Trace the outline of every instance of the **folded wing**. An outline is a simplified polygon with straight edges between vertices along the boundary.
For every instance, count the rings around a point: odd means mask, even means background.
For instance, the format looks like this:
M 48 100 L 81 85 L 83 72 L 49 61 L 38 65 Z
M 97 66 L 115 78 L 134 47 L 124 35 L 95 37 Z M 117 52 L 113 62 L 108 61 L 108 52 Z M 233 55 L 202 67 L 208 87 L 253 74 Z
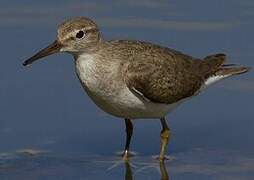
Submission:
M 157 103 L 162 103 L 169 104 L 174 103 L 182 99 L 192 96 L 199 91 L 202 85 L 208 77 L 215 73 L 218 68 L 224 63 L 225 59 L 225 55 L 221 54 L 214 55 L 206 57 L 204 60 L 196 59 L 189 56 L 183 54 L 177 51 L 173 51 L 169 49 L 163 49 L 164 52 L 168 50 L 168 53 L 160 53 L 160 49 L 156 50 L 158 51 L 154 51 L 152 56 L 148 56 L 145 52 L 141 54 L 137 55 L 133 59 L 129 64 L 125 70 L 124 74 L 125 81 L 129 89 L 138 94 L 142 96 L 147 100 Z

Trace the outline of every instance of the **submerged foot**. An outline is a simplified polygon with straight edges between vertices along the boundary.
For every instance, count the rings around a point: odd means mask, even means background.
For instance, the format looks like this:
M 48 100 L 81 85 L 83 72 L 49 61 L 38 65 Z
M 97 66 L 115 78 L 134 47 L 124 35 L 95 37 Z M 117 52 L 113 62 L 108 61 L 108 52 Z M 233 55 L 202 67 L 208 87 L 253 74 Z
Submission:
M 128 161 L 131 156 L 130 152 L 126 150 L 127 151 L 124 151 L 123 155 L 122 153 L 123 160 Z
M 159 155 L 155 155 L 151 157 L 153 158 L 160 161 L 160 162 L 169 161 L 170 162 L 176 159 L 176 157 L 172 156 L 167 156 L 167 155 L 163 157 L 160 157 Z
M 123 160 L 127 161 L 132 157 L 137 156 L 138 153 L 137 152 L 129 151 L 121 151 L 116 153 L 117 155 L 122 157 L 123 159 Z

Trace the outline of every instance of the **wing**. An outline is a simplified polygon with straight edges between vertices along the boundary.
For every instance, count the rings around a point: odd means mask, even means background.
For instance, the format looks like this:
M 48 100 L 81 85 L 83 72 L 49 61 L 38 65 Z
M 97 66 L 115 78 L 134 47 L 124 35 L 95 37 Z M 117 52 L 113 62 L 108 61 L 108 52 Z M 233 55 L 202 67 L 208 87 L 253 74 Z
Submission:
M 182 54 L 178 52 L 172 52 L 166 49 L 167 51 L 164 48 L 163 53 L 157 51 L 148 53 L 144 52 L 135 56 L 129 63 L 124 72 L 124 76 L 125 82 L 130 90 L 137 93 L 147 99 L 153 102 L 170 104 L 178 101 L 185 98 L 193 95 L 199 90 L 201 86 L 204 81 L 204 77 L 194 70 L 200 65 L 201 60 L 195 60 L 188 56 Z

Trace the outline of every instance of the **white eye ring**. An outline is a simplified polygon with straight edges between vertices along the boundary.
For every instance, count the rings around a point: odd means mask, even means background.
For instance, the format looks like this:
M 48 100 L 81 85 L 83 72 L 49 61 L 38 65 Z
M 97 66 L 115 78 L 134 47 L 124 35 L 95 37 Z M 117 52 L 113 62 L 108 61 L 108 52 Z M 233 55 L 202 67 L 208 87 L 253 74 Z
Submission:
M 84 37 L 85 34 L 84 31 L 81 30 L 77 32 L 76 37 L 76 38 L 80 39 Z

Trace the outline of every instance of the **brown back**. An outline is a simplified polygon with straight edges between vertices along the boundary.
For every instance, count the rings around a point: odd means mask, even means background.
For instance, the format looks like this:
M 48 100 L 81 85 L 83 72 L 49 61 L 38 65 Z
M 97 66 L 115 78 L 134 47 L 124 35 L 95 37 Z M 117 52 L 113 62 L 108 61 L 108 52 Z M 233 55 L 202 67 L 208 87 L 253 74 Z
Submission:
M 137 91 L 151 101 L 159 103 L 164 103 L 169 104 L 174 103 L 182 99 L 192 96 L 197 92 L 198 92 L 202 85 L 209 76 L 212 76 L 225 61 L 225 55 L 220 54 L 209 56 L 202 60 L 186 55 L 178 51 L 144 42 L 128 41 L 117 41 L 118 45 L 123 44 L 128 47 L 130 53 L 128 54 L 130 61 L 128 66 L 124 70 L 124 79 L 128 87 L 133 90 Z

